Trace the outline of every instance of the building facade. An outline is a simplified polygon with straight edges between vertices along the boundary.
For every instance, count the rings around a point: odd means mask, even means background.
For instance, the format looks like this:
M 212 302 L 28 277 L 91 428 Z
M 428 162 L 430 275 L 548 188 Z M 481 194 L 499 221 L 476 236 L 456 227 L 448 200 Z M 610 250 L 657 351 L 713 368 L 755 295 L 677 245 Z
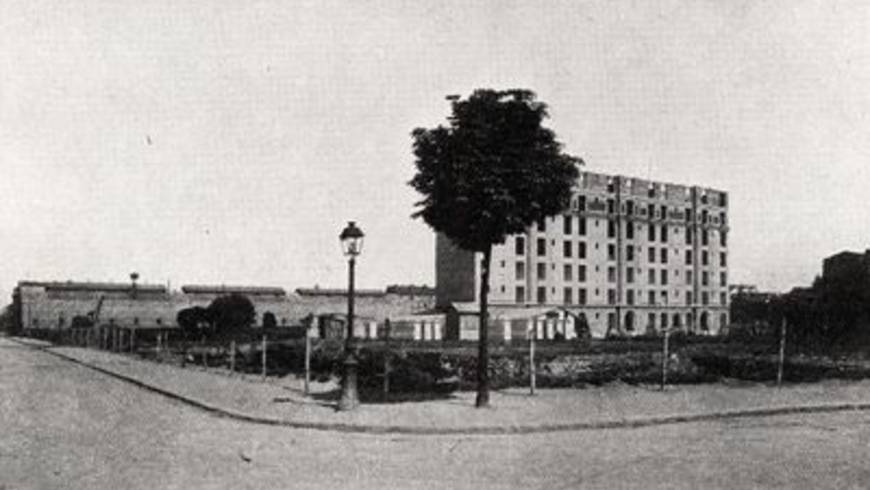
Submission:
M 728 325 L 728 201 L 726 192 L 697 186 L 687 186 L 581 171 L 569 209 L 530 228 L 523 234 L 508 237 L 504 243 L 493 248 L 489 300 L 499 310 L 545 306 L 559 309 L 585 321 L 595 338 L 611 334 L 634 335 L 657 332 L 664 328 L 675 328 L 701 334 L 715 334 Z M 436 302 L 439 307 L 478 301 L 481 255 L 459 249 L 440 233 L 436 238 Z
M 195 306 L 206 307 L 217 297 L 230 294 L 240 294 L 249 298 L 255 307 L 255 324 L 262 325 L 267 314 L 274 315 L 277 326 L 297 326 L 308 316 L 339 315 L 347 312 L 347 290 L 301 288 L 292 293 L 276 287 L 212 285 L 183 285 L 178 292 L 161 285 L 83 282 L 69 281 L 20 281 L 13 292 L 13 305 L 19 330 L 62 330 L 72 327 L 74 318 L 81 316 L 89 318 L 97 325 L 114 325 L 127 328 L 176 328 L 178 311 Z M 409 290 L 399 288 L 390 291 L 378 290 L 358 290 L 355 302 L 358 322 L 380 323 L 389 318 L 400 317 L 431 309 L 434 304 L 434 295 L 426 287 Z

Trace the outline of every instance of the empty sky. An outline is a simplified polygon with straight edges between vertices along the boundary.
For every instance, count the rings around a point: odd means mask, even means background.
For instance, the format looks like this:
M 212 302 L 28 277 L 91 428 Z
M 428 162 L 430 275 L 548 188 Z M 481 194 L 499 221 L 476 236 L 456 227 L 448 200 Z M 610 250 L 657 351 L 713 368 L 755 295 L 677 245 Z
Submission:
M 841 250 L 870 248 L 870 130 L 870 11 L 865 1 L 674 1 L 528 2 L 488 1 L 422 2 L 381 1 L 243 2 L 219 1 L 5 1 L 0 4 L 0 291 L 6 299 L 19 278 L 125 281 L 130 271 L 138 271 L 146 282 L 345 286 L 347 268 L 336 237 L 348 219 L 356 219 L 368 237 L 358 265 L 358 282 L 362 287 L 434 282 L 434 237 L 424 223 L 409 218 L 417 196 L 406 184 L 413 172 L 409 133 L 414 127 L 439 125 L 447 114 L 446 94 L 468 95 L 473 88 L 531 88 L 552 108 L 549 122 L 568 152 L 583 158 L 589 170 L 720 188 L 731 192 L 730 280 L 779 290 L 811 282 L 824 256 Z

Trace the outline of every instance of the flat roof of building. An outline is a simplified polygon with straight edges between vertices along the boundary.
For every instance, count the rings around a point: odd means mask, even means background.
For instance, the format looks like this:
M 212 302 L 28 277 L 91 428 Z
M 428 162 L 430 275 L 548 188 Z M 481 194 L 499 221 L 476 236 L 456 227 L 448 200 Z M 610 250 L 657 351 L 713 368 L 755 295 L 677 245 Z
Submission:
M 42 287 L 48 290 L 81 291 L 122 292 L 127 292 L 132 291 L 133 286 L 129 283 L 92 282 L 56 281 L 38 281 L 26 280 L 18 282 L 18 287 Z M 143 292 L 150 292 L 167 293 L 167 288 L 163 285 L 136 284 L 136 291 Z
M 286 296 L 286 292 L 283 288 L 277 287 L 253 286 L 219 285 L 183 285 L 180 290 L 186 294 L 230 294 L 234 293 L 250 295 L 265 295 Z

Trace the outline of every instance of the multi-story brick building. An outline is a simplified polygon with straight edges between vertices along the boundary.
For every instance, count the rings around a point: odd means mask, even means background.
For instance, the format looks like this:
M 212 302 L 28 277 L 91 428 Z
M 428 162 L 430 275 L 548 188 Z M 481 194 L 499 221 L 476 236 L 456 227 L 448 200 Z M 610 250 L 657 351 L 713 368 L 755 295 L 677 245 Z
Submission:
M 504 312 L 538 305 L 570 313 L 572 318 L 585 318 L 593 336 L 601 337 L 613 332 L 631 335 L 658 331 L 663 327 L 673 327 L 697 333 L 715 334 L 728 324 L 728 280 L 727 269 L 728 205 L 726 192 L 695 186 L 686 186 L 581 171 L 569 209 L 530 228 L 523 234 L 508 237 L 504 244 L 495 246 L 492 253 L 490 300 L 496 311 Z M 481 255 L 459 249 L 440 233 L 436 239 L 436 302 L 441 308 L 478 301 L 478 286 Z

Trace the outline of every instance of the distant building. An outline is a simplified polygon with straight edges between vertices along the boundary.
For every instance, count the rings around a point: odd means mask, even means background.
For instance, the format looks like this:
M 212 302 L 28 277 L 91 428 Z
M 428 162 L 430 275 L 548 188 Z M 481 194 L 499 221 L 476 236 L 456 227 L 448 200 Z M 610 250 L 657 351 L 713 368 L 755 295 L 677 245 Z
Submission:
M 570 337 L 572 329 L 566 326 L 575 319 L 587 323 L 593 336 L 602 337 L 608 334 L 636 335 L 671 327 L 703 334 L 714 334 L 729 324 L 728 263 L 728 201 L 726 192 L 695 186 L 685 186 L 620 176 L 581 172 L 569 208 L 559 215 L 536 224 L 521 234 L 508 237 L 505 243 L 493 247 L 489 300 L 502 317 L 513 319 L 524 310 L 549 310 L 559 309 L 569 321 L 559 323 L 564 335 Z M 479 301 L 479 276 L 481 255 L 457 248 L 443 233 L 436 236 L 436 302 L 439 308 L 459 312 L 455 316 L 473 322 L 473 315 L 464 312 Z M 447 325 L 451 331 L 463 330 L 455 325 Z
M 74 318 L 81 315 L 90 318 L 98 325 L 114 325 L 131 328 L 168 328 L 177 326 L 178 311 L 195 306 L 206 307 L 219 296 L 238 293 L 249 298 L 255 306 L 256 325 L 262 325 L 267 314 L 273 314 L 279 327 L 297 325 L 306 317 L 339 317 L 347 312 L 347 291 L 338 289 L 301 288 L 290 294 L 278 287 L 211 285 L 184 285 L 177 291 L 170 291 L 163 285 L 83 282 L 20 281 L 13 292 L 13 305 L 18 324 L 22 329 L 49 330 L 70 328 Z M 382 322 L 387 318 L 401 316 L 432 309 L 435 295 L 405 294 L 409 291 L 359 290 L 354 293 L 357 317 L 360 322 Z

